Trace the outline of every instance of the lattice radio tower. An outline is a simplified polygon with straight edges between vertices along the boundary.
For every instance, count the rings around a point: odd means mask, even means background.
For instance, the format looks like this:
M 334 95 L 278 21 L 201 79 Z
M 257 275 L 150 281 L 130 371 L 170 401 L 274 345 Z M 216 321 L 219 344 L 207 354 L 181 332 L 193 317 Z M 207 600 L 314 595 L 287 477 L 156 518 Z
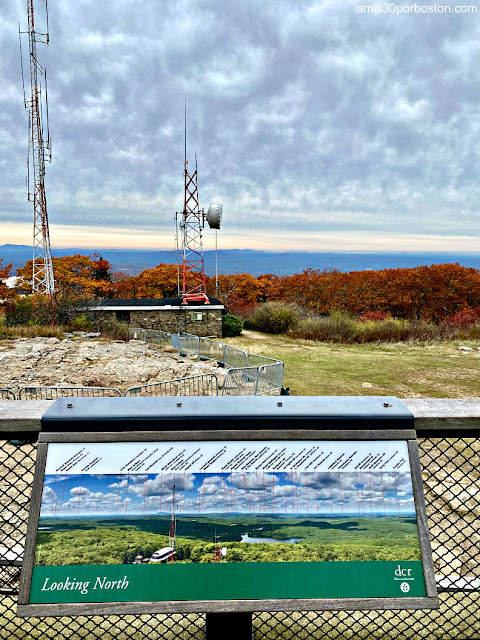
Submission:
M 45 176 L 45 163 L 51 161 L 51 144 L 48 121 L 48 102 L 46 69 L 38 63 L 36 49 L 38 43 L 48 46 L 49 42 L 48 15 L 47 0 L 44 0 L 46 16 L 46 32 L 39 32 L 35 30 L 34 8 L 34 0 L 27 0 L 28 32 L 19 32 L 23 88 L 24 96 L 24 105 L 29 114 L 29 123 L 27 175 L 28 201 L 33 202 L 34 217 L 33 238 L 33 259 L 32 294 L 46 294 L 52 296 L 55 291 L 55 287 L 50 242 L 46 196 L 44 180 Z M 30 100 L 26 99 L 20 33 L 27 33 L 29 42 Z M 45 115 L 46 133 L 43 126 L 42 89 L 40 81 L 44 77 L 45 93 L 43 100 L 45 104 Z M 31 174 L 33 182 L 33 191 L 31 187 Z
M 199 206 L 197 161 L 195 155 L 195 171 L 190 174 L 187 157 L 186 114 L 186 102 L 185 104 L 185 144 L 184 167 L 184 207 L 181 213 L 176 212 L 176 222 L 180 216 L 180 229 L 182 237 L 182 253 L 183 259 L 180 297 L 183 305 L 187 305 L 191 302 L 202 302 L 209 305 L 209 299 L 206 292 L 206 286 L 202 242 L 202 233 L 206 219 L 211 229 L 220 229 L 222 210 L 222 204 L 211 204 L 206 214 Z M 178 246 L 178 232 L 177 234 L 177 248 Z

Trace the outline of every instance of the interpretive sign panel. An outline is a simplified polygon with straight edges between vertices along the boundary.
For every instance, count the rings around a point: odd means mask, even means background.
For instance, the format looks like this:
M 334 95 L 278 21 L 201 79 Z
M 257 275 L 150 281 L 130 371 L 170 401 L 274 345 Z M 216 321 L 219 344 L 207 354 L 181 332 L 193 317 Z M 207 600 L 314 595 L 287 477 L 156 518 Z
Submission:
M 204 439 L 197 431 L 195 441 L 179 440 L 173 432 L 130 434 L 108 434 L 108 442 L 94 435 L 42 434 L 50 443 L 39 445 L 38 496 L 34 495 L 19 603 L 19 615 L 56 615 L 71 613 L 248 610 L 301 608 L 307 601 L 310 608 L 421 608 L 437 606 L 415 440 L 383 439 L 379 432 L 373 440 L 357 439 L 356 431 L 349 432 L 349 439 L 336 440 L 334 432 L 307 432 L 307 437 L 295 441 L 291 432 L 278 432 L 278 439 L 246 440 L 237 432 L 228 433 L 229 440 Z

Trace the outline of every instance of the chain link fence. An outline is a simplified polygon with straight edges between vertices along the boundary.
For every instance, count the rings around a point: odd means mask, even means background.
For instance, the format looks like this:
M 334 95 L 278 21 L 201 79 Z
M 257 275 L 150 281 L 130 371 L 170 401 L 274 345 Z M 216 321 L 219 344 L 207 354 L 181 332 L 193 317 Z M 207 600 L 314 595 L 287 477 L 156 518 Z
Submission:
M 480 578 L 480 503 L 480 438 L 457 437 L 452 430 L 449 438 L 421 437 L 419 443 L 434 562 L 440 594 L 441 609 L 420 611 L 293 612 L 257 613 L 253 615 L 253 637 L 257 640 L 337 640 L 416 640 L 472 640 L 480 638 L 480 596 L 478 589 Z M 16 615 L 16 601 L 36 451 L 36 443 L 1 440 L 0 445 L 0 520 L 0 638 L 7 640 L 50 640 L 58 638 L 73 640 L 180 640 L 205 638 L 205 615 L 197 614 L 87 616 L 19 619 Z M 234 633 L 233 629 L 225 629 L 225 635 Z

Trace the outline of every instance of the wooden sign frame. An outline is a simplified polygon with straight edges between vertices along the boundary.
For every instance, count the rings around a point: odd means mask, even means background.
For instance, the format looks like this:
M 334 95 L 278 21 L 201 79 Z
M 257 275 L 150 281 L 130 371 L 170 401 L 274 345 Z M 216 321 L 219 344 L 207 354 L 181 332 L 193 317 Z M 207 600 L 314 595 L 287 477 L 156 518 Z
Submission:
M 338 610 L 431 609 L 439 607 L 428 530 L 417 441 L 415 431 L 411 429 L 381 430 L 278 430 L 269 429 L 265 430 L 133 432 L 101 433 L 40 433 L 36 466 L 31 502 L 24 561 L 21 577 L 17 615 L 22 616 L 103 615 L 208 612 L 283 611 L 308 610 Z M 278 441 L 314 441 L 323 442 L 362 441 L 378 442 L 389 441 L 406 441 L 407 445 L 423 574 L 421 578 L 425 586 L 425 595 L 392 597 L 350 597 L 238 599 L 212 599 L 112 602 L 80 602 L 46 603 L 30 602 L 30 596 L 45 473 L 49 445 L 55 443 L 172 443 L 245 442 L 266 441 L 274 443 Z M 294 564 L 321 565 L 321 562 L 302 562 Z M 277 564 L 287 565 L 291 563 L 284 562 Z

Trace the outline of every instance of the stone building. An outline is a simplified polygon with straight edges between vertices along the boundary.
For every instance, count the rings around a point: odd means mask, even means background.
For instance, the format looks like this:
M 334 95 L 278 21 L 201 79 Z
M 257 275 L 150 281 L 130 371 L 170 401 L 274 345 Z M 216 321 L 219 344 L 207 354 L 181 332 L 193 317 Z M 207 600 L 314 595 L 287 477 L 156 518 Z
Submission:
M 210 299 L 210 304 L 198 303 L 182 306 L 180 298 L 164 298 L 162 299 L 106 299 L 99 301 L 98 305 L 89 308 L 97 320 L 114 318 L 135 327 L 160 330 L 175 333 L 185 332 L 200 336 L 222 337 L 222 317 L 226 312 L 224 307 L 218 299 Z

